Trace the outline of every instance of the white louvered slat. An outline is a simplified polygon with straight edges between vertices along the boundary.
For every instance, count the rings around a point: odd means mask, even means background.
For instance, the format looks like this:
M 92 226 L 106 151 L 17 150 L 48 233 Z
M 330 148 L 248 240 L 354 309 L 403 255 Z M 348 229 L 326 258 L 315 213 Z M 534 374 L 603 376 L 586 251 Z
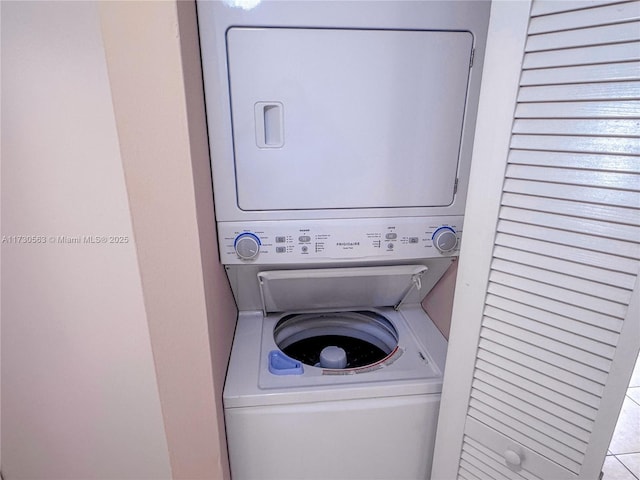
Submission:
M 506 178 L 504 186 L 505 192 L 536 196 L 546 197 L 590 203 L 626 207 L 632 206 L 640 204 L 640 196 L 637 192 L 623 191 L 612 189 L 589 187 L 573 186 L 569 188 L 565 185 L 550 183 L 545 184 L 540 182 Z
M 640 86 L 639 82 L 628 81 L 628 82 L 587 83 L 566 85 L 550 85 L 521 87 L 519 91 L 518 98 L 518 102 L 542 102 L 559 101 L 563 102 L 576 101 L 601 100 L 631 100 L 640 98 Z M 613 90 L 616 95 L 611 95 Z
M 505 415 L 500 412 L 490 409 L 485 405 L 472 398 L 469 403 L 469 416 L 491 427 L 495 430 L 515 440 L 525 446 L 551 460 L 563 464 L 567 468 L 575 472 L 579 471 L 579 467 L 583 457 L 576 451 L 559 442 L 555 442 L 547 436 L 540 434 L 519 420 Z M 491 411 L 491 415 L 485 414 L 485 410 Z
M 636 260 L 617 256 L 616 255 L 588 250 L 583 250 L 528 238 L 523 238 L 518 236 L 498 233 L 495 239 L 496 245 L 498 245 L 535 253 L 547 255 L 554 258 L 570 260 L 578 263 L 603 268 L 603 276 L 606 276 L 609 270 L 635 275 L 638 267 Z
M 614 222 L 582 217 L 576 217 L 558 212 L 557 214 L 553 214 L 548 211 L 533 209 L 526 209 L 504 205 L 501 212 L 501 218 L 508 220 L 512 220 L 535 225 L 547 226 L 568 231 L 580 232 L 589 235 L 608 237 L 631 242 L 637 241 L 640 237 L 640 227 L 633 225 L 629 225 L 616 221 Z
M 582 401 L 577 401 L 572 397 L 557 391 L 550 385 L 544 385 L 521 375 L 520 373 L 515 373 L 507 369 L 503 369 L 492 363 L 479 358 L 476 365 L 478 372 L 484 372 L 496 378 L 499 378 L 513 385 L 517 385 L 524 390 L 540 397 L 544 398 L 584 417 L 589 420 L 594 420 L 597 408 Z
M 545 212 L 555 212 L 559 215 L 571 216 L 571 217 L 587 219 L 595 219 L 618 224 L 629 225 L 637 227 L 640 226 L 640 216 L 637 212 L 630 208 L 590 204 L 558 199 L 535 196 L 523 195 L 512 193 L 505 193 L 502 200 L 502 204 L 506 206 L 529 210 Z
M 543 343 L 540 345 L 536 345 L 531 342 L 525 341 L 509 335 L 504 332 L 492 329 L 485 322 L 485 327 L 482 331 L 481 338 L 484 338 L 493 343 L 505 346 L 522 354 L 530 356 L 534 358 L 540 358 L 554 367 L 550 371 L 556 371 L 556 367 L 579 376 L 587 378 L 595 383 L 603 385 L 606 380 L 607 372 L 592 367 L 580 362 L 573 358 L 551 351 L 551 342 L 547 343 L 545 338 L 542 338 Z M 590 386 L 592 382 L 584 384 Z
M 583 458 L 576 450 L 551 438 L 543 433 L 539 432 L 525 423 L 516 418 L 510 416 L 472 397 L 470 400 L 469 416 L 492 427 L 497 431 L 513 438 L 514 438 L 527 447 L 555 461 L 562 460 L 572 460 L 571 468 L 575 468 Z
M 471 395 L 472 398 L 492 407 L 506 416 L 515 418 L 529 426 L 533 430 L 549 437 L 556 439 L 563 444 L 568 447 L 579 452 L 585 448 L 586 444 L 585 440 L 580 440 L 566 433 L 557 427 L 557 422 L 555 425 L 541 421 L 540 419 L 529 413 L 529 409 L 526 405 L 524 410 L 518 409 L 505 402 L 500 398 L 495 397 L 473 388 Z
M 509 478 L 502 474 L 477 456 L 472 453 L 468 447 L 466 448 L 463 447 L 462 455 L 462 459 L 463 459 L 472 464 L 483 474 L 484 478 L 489 478 L 497 480 L 510 480 Z
M 470 462 L 468 457 L 461 456 L 460 469 L 464 471 L 467 476 L 473 479 L 482 480 L 495 480 L 483 471 L 477 468 L 475 464 Z
M 592 266 L 574 262 L 569 259 L 561 259 L 526 251 L 512 249 L 498 245 L 494 251 L 494 258 L 508 260 L 513 263 L 530 266 L 534 266 L 549 272 L 561 272 L 567 275 L 597 282 L 603 285 L 612 286 L 616 288 L 616 292 L 625 291 L 632 291 L 636 277 L 628 274 L 609 270 L 606 271 Z M 622 296 L 627 294 L 619 293 L 614 294 L 616 302 Z
M 568 215 L 552 214 L 547 212 L 534 210 L 529 210 L 504 206 L 501 211 L 501 218 L 536 225 L 540 225 L 575 232 L 581 232 L 587 235 L 590 235 L 613 238 L 630 242 L 633 242 L 640 238 L 640 228 L 635 226 L 583 218 L 576 218 Z
M 636 41 L 638 38 L 638 30 L 640 27 L 640 22 L 630 22 L 626 23 L 597 27 L 571 30 L 567 30 L 544 34 L 532 35 L 528 37 L 525 49 L 526 52 L 576 47 L 582 47 L 592 45 L 598 45 L 611 44 Z
M 554 102 L 528 103 L 522 103 L 518 104 L 515 114 L 516 118 L 581 118 L 585 117 L 596 118 L 608 118 L 637 117 L 640 110 L 640 101 L 594 101 L 566 102 L 562 103 Z
M 493 461 L 481 452 L 472 446 L 468 442 L 464 442 L 463 445 L 462 454 L 463 458 L 471 458 L 476 461 L 485 466 L 484 468 L 489 468 L 492 473 L 491 474 L 494 478 L 498 478 L 502 480 L 509 480 L 516 477 L 504 473 L 501 469 L 497 468 L 500 465 Z
M 508 391 L 502 390 L 490 383 L 487 383 L 479 379 L 475 379 L 472 385 L 474 391 L 483 393 L 488 396 L 499 400 L 517 410 L 528 413 L 546 424 L 557 428 L 564 433 L 583 443 L 588 443 L 591 425 L 587 421 L 588 428 L 582 428 L 560 416 L 554 414 L 545 409 L 524 400 L 521 397 L 512 395 Z M 477 398 L 482 400 L 482 396 Z
M 640 42 L 628 42 L 626 43 L 576 48 L 527 53 L 524 58 L 522 67 L 526 69 L 555 67 L 560 66 L 570 66 L 636 60 L 640 60 Z
M 593 426 L 593 419 L 584 416 L 581 412 L 577 412 L 564 405 L 554 402 L 547 398 L 540 396 L 538 392 L 528 390 L 523 386 L 511 383 L 506 379 L 496 377 L 482 370 L 478 370 L 475 376 L 474 385 L 479 389 L 493 389 L 503 393 L 516 401 L 521 401 L 537 407 L 555 417 L 563 419 L 567 423 L 574 426 L 577 431 L 581 431 L 590 432 Z
M 470 437 L 465 436 L 464 443 L 477 458 L 482 458 L 485 463 L 489 463 L 493 462 L 494 467 L 510 478 L 527 480 L 539 480 L 539 478 L 524 469 L 517 472 L 508 469 L 505 465 L 504 459 L 493 451 Z
M 576 430 L 588 432 L 593 428 L 593 418 L 582 415 L 582 411 L 588 407 L 578 403 L 580 411 L 577 411 L 570 408 L 571 404 L 566 397 L 561 397 L 562 404 L 555 401 L 554 397 L 548 398 L 541 396 L 539 392 L 528 389 L 526 384 L 522 385 L 511 382 L 509 377 L 505 378 L 497 377 L 483 370 L 477 370 L 473 385 L 479 389 L 494 389 L 507 395 L 514 401 L 521 401 L 537 407 L 555 417 L 561 418 L 568 424 L 573 425 Z M 594 415 L 593 410 L 587 412 L 587 415 Z
M 500 351 L 503 355 L 499 355 L 491 351 L 480 348 L 478 351 L 478 360 L 484 360 L 505 372 L 510 372 L 518 377 L 529 379 L 534 382 L 547 387 L 571 399 L 580 399 L 580 402 L 595 409 L 599 404 L 599 397 L 598 395 L 601 390 L 596 385 L 586 386 L 593 391 L 590 392 L 567 383 L 567 379 L 574 379 L 575 376 L 560 374 L 560 378 L 555 378 L 551 376 L 517 362 L 508 357 L 504 356 L 513 354 L 513 351 L 502 347 Z M 521 362 L 530 360 L 521 355 L 517 357 Z
M 553 285 L 566 290 L 578 292 L 586 295 L 609 300 L 618 304 L 626 304 L 630 301 L 631 291 L 610 286 L 599 282 L 588 280 L 579 276 L 572 276 L 528 265 L 525 265 L 502 259 L 495 255 L 492 264 L 492 269 L 501 272 Z
M 546 310 L 520 302 L 515 299 L 497 295 L 488 295 L 486 301 L 488 307 L 494 307 L 502 311 L 501 315 L 492 311 L 491 315 L 498 319 L 516 325 L 520 325 L 528 319 L 535 323 L 525 328 L 544 334 L 548 325 L 578 335 L 573 341 L 575 346 L 582 349 L 591 349 L 595 353 L 611 359 L 617 339 L 617 332 L 598 325 L 586 324 L 582 319 L 577 320 Z M 500 286 L 493 286 L 494 289 L 500 291 Z M 503 294 L 508 295 L 511 290 L 506 290 Z M 538 327 L 532 326 L 538 323 Z
M 525 305 L 538 307 L 542 310 L 577 320 L 586 324 L 613 331 L 614 332 L 619 332 L 622 324 L 622 320 L 618 318 L 555 300 L 522 290 L 491 282 L 487 292 L 507 299 L 511 299 L 517 302 Z
M 467 462 L 463 460 L 463 463 L 461 463 L 459 471 L 459 478 L 465 480 L 482 480 L 465 468 L 466 465 L 462 464 Z
M 506 436 L 501 434 L 469 416 L 466 423 L 467 427 L 467 434 L 465 435 L 468 439 L 487 446 L 491 450 L 495 452 L 499 455 L 503 455 L 508 450 L 517 451 L 521 459 L 520 468 L 514 468 L 517 472 L 529 480 L 532 476 L 535 480 L 542 479 L 567 480 L 575 478 L 568 469 L 561 467 L 533 451 L 520 443 L 511 440 Z
M 620 3 L 620 0 L 536 0 L 532 5 L 530 15 L 533 17 L 576 10 L 580 10 L 586 8 L 591 8 L 597 6 Z
M 535 374 L 545 385 L 551 382 L 564 384 L 563 390 L 566 395 L 578 398 L 586 392 L 591 395 L 591 406 L 597 406 L 597 399 L 602 393 L 602 384 L 569 371 L 539 359 L 544 357 L 532 356 L 505 345 L 481 338 L 479 344 L 483 359 L 488 360 L 492 358 L 496 365 L 506 367 L 508 363 L 515 373 L 519 371 L 526 372 L 530 375 L 528 371 L 535 370 Z
M 485 296 L 463 443 L 464 455 L 495 467 L 497 473 L 512 478 L 504 468 L 502 451 L 493 449 L 490 442 L 509 449 L 512 441 L 562 470 L 547 470 L 543 462 L 536 466 L 561 478 L 582 478 L 582 464 L 595 464 L 584 455 L 593 449 L 594 427 L 601 420 L 598 414 L 614 367 L 640 265 L 640 43 L 640 1 L 546 1 L 534 0 L 531 11 L 495 236 Z
M 520 134 L 513 134 L 510 148 L 528 150 L 538 150 L 564 152 L 597 153 L 611 154 L 616 155 L 640 155 L 640 142 L 635 138 L 617 138 L 576 136 L 546 135 L 538 134 L 534 135 Z
M 548 242 L 601 252 L 614 252 L 619 255 L 634 259 L 640 258 L 640 244 L 617 240 L 610 238 L 605 238 L 568 231 L 559 231 L 554 228 L 547 228 L 539 226 L 520 223 L 504 220 L 500 220 L 498 226 L 498 232 L 508 233 L 529 238 L 548 241 Z
M 580 170 L 593 170 L 619 172 L 640 173 L 640 164 L 635 157 L 622 155 L 596 154 L 565 152 L 558 152 L 527 150 L 512 150 L 509 155 L 509 165 L 518 164 L 547 166 L 559 168 L 570 168 Z
M 506 178 L 518 178 L 524 180 L 535 180 L 552 183 L 562 183 L 572 185 L 585 185 L 598 188 L 614 188 L 622 190 L 640 191 L 640 175 L 633 173 L 607 172 L 600 170 L 578 170 L 574 169 L 542 166 L 520 165 L 508 165 L 506 173 Z
M 495 454 L 491 455 L 484 452 L 491 450 L 478 448 L 478 444 L 468 437 L 463 444 L 463 452 L 474 458 L 490 468 L 496 478 L 511 480 L 522 480 L 524 477 L 506 467 L 503 461 L 497 460 L 494 458 Z
M 529 27 L 529 35 L 533 35 L 541 33 L 560 31 L 617 23 L 621 21 L 629 22 L 628 21 L 640 19 L 640 2 L 626 2 L 613 5 L 606 5 L 593 8 L 585 8 L 580 10 L 552 15 L 538 16 L 531 19 Z
M 603 374 L 608 374 L 612 360 L 583 348 L 580 336 L 555 327 L 546 325 L 538 326 L 534 320 L 518 318 L 509 318 L 508 314 L 488 305 L 483 325 L 487 328 L 483 335 L 487 338 L 496 342 L 502 342 L 511 348 L 515 348 L 523 343 L 531 344 L 535 347 L 522 346 L 524 352 L 530 352 L 543 355 L 545 361 L 550 362 L 553 357 L 565 368 L 576 372 L 582 375 L 593 375 L 592 380 L 603 381 Z M 549 356 L 542 349 L 552 353 Z M 576 344 L 568 343 L 576 339 Z M 511 338 L 507 340 L 503 335 Z
M 490 281 L 497 284 L 507 286 L 521 290 L 549 299 L 557 300 L 557 301 L 602 313 L 615 317 L 623 318 L 627 308 L 622 304 L 609 301 L 598 297 L 594 297 L 578 292 L 561 288 L 554 285 L 494 270 L 491 272 Z
M 484 325 L 492 329 L 523 340 L 530 339 L 531 343 L 535 341 L 547 348 L 552 348 L 565 355 L 606 372 L 610 367 L 613 354 L 615 348 L 584 336 L 588 332 L 568 330 L 562 327 L 570 327 L 566 322 L 550 325 L 506 311 L 492 305 L 487 305 L 485 312 Z
M 539 85 L 558 84 L 581 83 L 613 81 L 630 80 L 638 79 L 638 72 L 640 68 L 640 62 L 621 62 L 615 63 L 580 66 L 558 67 L 543 69 L 526 70 L 522 72 L 521 85 Z
M 637 136 L 640 129 L 640 122 L 636 120 L 602 119 L 517 119 L 514 123 L 513 132 L 518 133 L 542 135 L 564 135 L 569 136 L 578 135 L 583 136 L 588 135 L 597 136 L 620 137 L 630 137 Z M 640 62 L 638 65 L 640 69 Z
M 469 472 L 466 472 L 461 469 L 460 469 L 458 473 L 458 477 L 456 477 L 460 480 L 472 480 L 470 479 L 472 478 L 465 474 Z

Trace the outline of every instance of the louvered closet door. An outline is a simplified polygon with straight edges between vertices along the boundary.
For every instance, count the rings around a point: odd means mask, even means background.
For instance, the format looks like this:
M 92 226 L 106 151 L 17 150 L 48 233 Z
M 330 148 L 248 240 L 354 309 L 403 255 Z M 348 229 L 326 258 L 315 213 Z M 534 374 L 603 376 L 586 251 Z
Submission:
M 487 188 L 470 189 L 460 267 L 433 478 L 477 480 L 494 479 L 597 479 L 640 341 L 637 279 L 640 261 L 640 2 L 533 1 L 525 22 L 526 36 L 522 37 L 518 85 L 513 87 L 512 122 L 502 122 L 508 142 L 502 161 L 484 158 L 483 139 L 474 153 L 471 182 L 496 183 L 490 176 L 501 176 L 492 206 Z M 470 219 L 484 205 L 494 213 L 491 222 Z M 472 307 L 466 306 L 465 292 L 481 286 L 483 294 L 470 293 Z M 477 124 L 491 119 L 485 102 Z M 481 103 L 500 94 L 483 89 Z M 491 17 L 505 15 L 505 6 L 494 6 Z M 489 45 L 485 69 L 490 68 L 492 51 Z M 489 37 L 503 35 L 490 27 Z M 478 251 L 489 258 L 477 262 Z M 494 226 L 496 231 L 490 236 L 485 232 Z M 476 136 L 484 133 L 481 125 Z

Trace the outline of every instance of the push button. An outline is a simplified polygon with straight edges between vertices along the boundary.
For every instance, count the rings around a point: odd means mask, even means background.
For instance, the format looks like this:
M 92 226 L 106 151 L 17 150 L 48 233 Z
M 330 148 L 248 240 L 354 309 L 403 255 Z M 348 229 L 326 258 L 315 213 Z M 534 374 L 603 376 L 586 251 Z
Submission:
M 387 233 L 385 236 L 386 239 L 389 240 L 393 240 L 397 239 L 397 234 L 395 233 Z

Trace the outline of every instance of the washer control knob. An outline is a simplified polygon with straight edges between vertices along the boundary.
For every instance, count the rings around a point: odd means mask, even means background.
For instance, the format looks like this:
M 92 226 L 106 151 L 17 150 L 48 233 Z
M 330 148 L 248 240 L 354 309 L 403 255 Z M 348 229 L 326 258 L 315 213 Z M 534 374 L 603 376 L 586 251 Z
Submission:
M 439 228 L 433 233 L 432 238 L 433 245 L 442 253 L 447 253 L 453 251 L 457 247 L 458 243 L 458 238 L 456 233 L 454 229 L 448 226 L 444 226 Z
M 237 236 L 234 242 L 234 249 L 239 258 L 243 260 L 250 260 L 254 259 L 258 256 L 261 243 L 258 236 L 248 231 Z

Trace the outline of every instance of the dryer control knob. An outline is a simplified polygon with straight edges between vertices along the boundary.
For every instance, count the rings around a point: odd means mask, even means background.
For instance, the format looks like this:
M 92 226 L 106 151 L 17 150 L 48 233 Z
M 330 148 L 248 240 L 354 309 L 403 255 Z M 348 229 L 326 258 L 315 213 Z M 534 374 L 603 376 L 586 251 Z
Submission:
M 234 242 L 234 249 L 239 258 L 243 260 L 250 260 L 254 259 L 258 256 L 261 243 L 259 237 L 252 233 L 246 232 L 237 236 Z
M 457 247 L 458 243 L 458 238 L 456 233 L 454 229 L 448 226 L 444 226 L 439 228 L 433 233 L 432 238 L 433 245 L 442 253 L 447 253 L 453 251 Z

